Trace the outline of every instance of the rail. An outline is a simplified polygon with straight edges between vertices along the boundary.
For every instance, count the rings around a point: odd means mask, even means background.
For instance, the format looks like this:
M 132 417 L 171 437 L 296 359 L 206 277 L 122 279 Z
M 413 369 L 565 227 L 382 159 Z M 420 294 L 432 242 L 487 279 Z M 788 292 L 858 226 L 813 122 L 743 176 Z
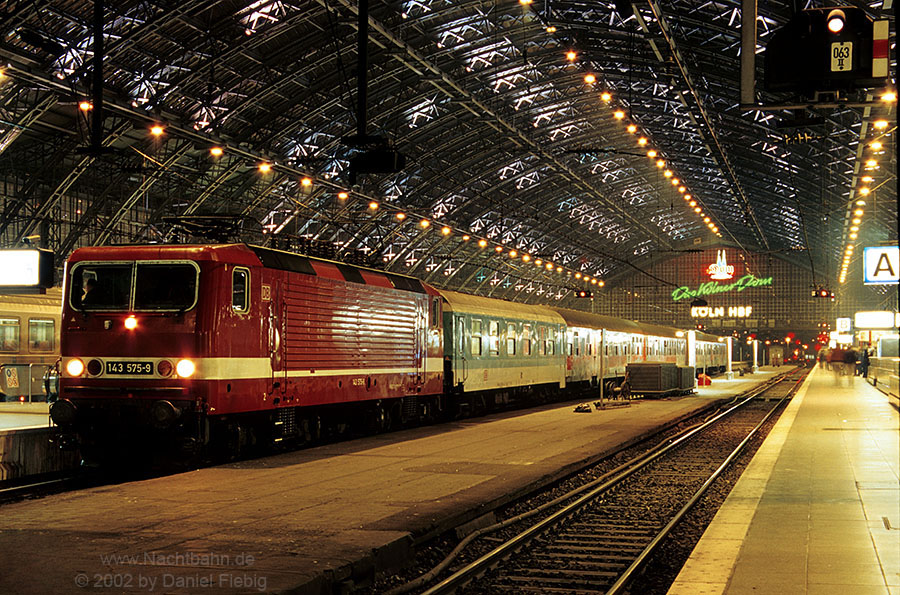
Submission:
M 545 533 L 552 527 L 568 522 L 577 514 L 584 514 L 590 505 L 595 505 L 602 494 L 605 498 L 612 488 L 620 485 L 628 478 L 665 456 L 689 443 L 697 436 L 745 407 L 759 396 L 790 376 L 786 373 L 763 384 L 744 395 L 741 401 L 701 424 L 686 431 L 678 437 L 630 461 L 591 483 L 553 501 L 553 505 L 564 501 L 569 503 L 468 564 L 440 582 L 424 591 L 422 595 L 435 595 L 452 592 L 485 573 L 488 569 L 497 567 L 514 552 L 521 549 L 523 544 Z M 789 397 L 785 396 L 744 438 L 718 466 L 686 503 L 657 534 L 611 587 L 609 593 L 618 593 L 684 515 L 696 502 L 722 472 L 739 454 L 771 415 Z M 457 554 L 473 540 L 475 536 L 468 536 L 437 568 L 416 580 L 395 589 L 390 593 L 397 594 L 420 588 L 426 582 L 432 580 L 449 565 L 449 559 Z M 491 528 L 500 528 L 508 526 L 516 519 L 510 519 Z M 803 377 L 788 390 L 788 396 L 794 392 Z M 477 536 L 483 535 L 487 530 L 479 530 Z M 581 495 L 587 487 L 590 491 Z

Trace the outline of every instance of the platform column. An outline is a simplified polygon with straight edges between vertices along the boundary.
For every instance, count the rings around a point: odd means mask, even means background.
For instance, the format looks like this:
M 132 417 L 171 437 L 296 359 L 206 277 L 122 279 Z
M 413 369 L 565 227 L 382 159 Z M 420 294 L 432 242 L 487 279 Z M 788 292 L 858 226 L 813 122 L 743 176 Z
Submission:
M 731 380 L 733 379 L 734 375 L 732 367 L 733 360 L 732 347 L 732 343 L 733 337 L 727 336 L 718 340 L 724 340 L 727 346 L 726 348 L 727 356 L 726 375 L 726 379 Z
M 753 353 L 753 361 L 751 369 L 752 373 L 758 371 L 758 363 L 757 365 L 758 358 L 758 354 L 759 340 L 754 339 L 752 343 Z

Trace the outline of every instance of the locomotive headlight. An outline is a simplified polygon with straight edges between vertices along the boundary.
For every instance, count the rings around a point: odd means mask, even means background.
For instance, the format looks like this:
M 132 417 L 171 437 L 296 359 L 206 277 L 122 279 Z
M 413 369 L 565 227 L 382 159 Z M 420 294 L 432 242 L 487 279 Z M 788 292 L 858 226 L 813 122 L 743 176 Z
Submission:
M 187 378 L 193 375 L 195 371 L 195 364 L 191 360 L 185 359 L 181 359 L 176 365 L 175 369 L 178 376 L 183 378 Z
M 124 327 L 128 330 L 133 330 L 137 327 L 138 323 L 136 317 L 133 315 L 129 315 L 124 321 Z
M 78 377 L 82 375 L 85 370 L 85 366 L 82 360 L 77 358 L 73 358 L 67 362 L 66 366 L 66 370 L 69 375 L 73 377 Z

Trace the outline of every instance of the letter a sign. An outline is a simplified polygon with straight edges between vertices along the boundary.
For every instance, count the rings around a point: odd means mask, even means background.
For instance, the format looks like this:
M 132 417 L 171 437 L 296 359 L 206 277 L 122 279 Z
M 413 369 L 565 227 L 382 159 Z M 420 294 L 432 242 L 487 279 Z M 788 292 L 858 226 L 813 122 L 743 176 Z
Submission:
M 897 284 L 900 279 L 900 247 L 896 246 L 886 247 L 864 247 L 864 284 L 868 285 L 877 284 Z

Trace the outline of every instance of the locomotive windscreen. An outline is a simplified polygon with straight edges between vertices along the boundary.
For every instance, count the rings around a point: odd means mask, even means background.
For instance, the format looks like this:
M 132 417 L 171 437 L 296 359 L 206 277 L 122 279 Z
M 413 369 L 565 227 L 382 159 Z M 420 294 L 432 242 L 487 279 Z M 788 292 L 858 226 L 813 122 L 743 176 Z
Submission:
M 125 310 L 146 311 L 186 311 L 193 307 L 196 301 L 198 270 L 193 263 L 153 262 L 141 261 L 124 263 L 78 263 L 73 267 L 70 288 L 70 302 L 76 309 L 119 311 Z

